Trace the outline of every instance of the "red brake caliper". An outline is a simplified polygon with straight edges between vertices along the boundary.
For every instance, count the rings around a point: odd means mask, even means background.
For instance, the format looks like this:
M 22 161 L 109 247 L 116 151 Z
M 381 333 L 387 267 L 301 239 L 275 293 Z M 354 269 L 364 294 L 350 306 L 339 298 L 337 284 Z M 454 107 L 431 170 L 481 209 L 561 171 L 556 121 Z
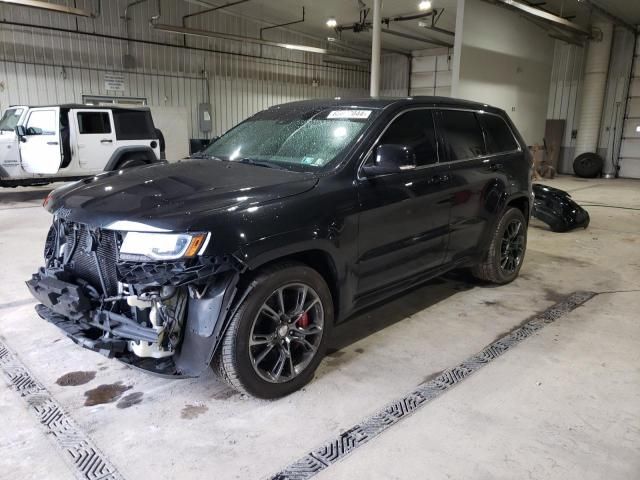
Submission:
M 301 328 L 306 328 L 310 325 L 310 320 L 307 312 L 305 312 L 301 314 L 296 323 Z

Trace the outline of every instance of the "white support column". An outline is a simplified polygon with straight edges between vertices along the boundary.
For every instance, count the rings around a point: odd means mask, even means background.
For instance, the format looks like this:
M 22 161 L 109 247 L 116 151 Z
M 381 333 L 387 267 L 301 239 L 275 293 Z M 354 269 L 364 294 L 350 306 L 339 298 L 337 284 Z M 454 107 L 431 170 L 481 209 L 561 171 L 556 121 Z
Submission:
M 583 153 L 597 153 L 601 121 L 612 40 L 613 25 L 609 22 L 593 22 L 592 28 L 601 34 L 601 38 L 590 40 L 587 51 L 583 85 L 582 90 L 582 100 L 578 126 L 575 154 L 574 158 Z
M 382 5 L 382 0 L 373 0 L 372 50 L 371 57 L 371 68 L 370 91 L 370 97 L 378 97 L 380 93 L 380 69 L 381 47 L 381 26 L 382 17 L 381 13 Z

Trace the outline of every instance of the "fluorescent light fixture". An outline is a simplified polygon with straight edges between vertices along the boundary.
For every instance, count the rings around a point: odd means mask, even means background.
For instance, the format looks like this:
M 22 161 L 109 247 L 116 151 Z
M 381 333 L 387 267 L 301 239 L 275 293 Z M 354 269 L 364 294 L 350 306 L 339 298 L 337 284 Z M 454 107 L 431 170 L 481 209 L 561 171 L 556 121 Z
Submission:
M 302 51 L 314 53 L 325 54 L 327 53 L 327 50 L 325 49 L 302 45 L 292 44 L 280 44 L 277 46 L 281 46 L 284 48 L 292 50 Z
M 327 27 L 334 28 L 337 26 L 337 21 L 334 17 L 330 17 L 326 22 Z
M 0 3 L 12 4 L 18 6 L 26 7 L 67 14 L 86 17 L 92 17 L 94 16 L 90 11 L 86 10 L 48 2 L 36 0 L 0 0 Z
M 421 0 L 418 5 L 418 9 L 421 11 L 427 11 L 431 9 L 432 7 L 432 2 L 429 0 Z

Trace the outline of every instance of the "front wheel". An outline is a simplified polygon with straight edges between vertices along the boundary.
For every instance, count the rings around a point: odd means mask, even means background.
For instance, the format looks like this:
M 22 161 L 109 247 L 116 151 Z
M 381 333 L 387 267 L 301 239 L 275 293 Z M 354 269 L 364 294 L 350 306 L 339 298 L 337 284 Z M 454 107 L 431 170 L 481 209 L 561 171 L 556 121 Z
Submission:
M 473 267 L 472 272 L 475 277 L 482 280 L 498 284 L 505 284 L 514 280 L 518 275 L 523 262 L 526 249 L 527 235 L 527 223 L 522 212 L 516 208 L 509 208 L 501 218 L 493 232 L 488 252 L 483 262 Z
M 321 275 L 309 267 L 299 264 L 284 264 L 267 270 L 257 276 L 249 286 L 251 290 L 232 318 L 212 366 L 219 376 L 237 390 L 257 397 L 270 399 L 285 396 L 297 390 L 310 381 L 325 352 L 327 337 L 333 323 L 333 303 L 329 289 Z

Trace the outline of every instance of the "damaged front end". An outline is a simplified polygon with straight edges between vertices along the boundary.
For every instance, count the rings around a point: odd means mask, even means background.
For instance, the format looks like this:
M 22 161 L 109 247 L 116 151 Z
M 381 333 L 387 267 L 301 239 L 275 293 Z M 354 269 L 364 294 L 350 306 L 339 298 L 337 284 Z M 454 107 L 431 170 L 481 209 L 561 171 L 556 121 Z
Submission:
M 226 317 L 234 296 L 241 266 L 233 257 L 215 257 L 195 255 L 190 258 L 163 260 L 152 259 L 139 255 L 128 255 L 121 252 L 126 232 L 103 229 L 64 220 L 56 217 L 48 235 L 45 247 L 45 265 L 26 282 L 30 291 L 41 304 L 36 306 L 37 313 L 44 319 L 58 326 L 74 341 L 84 347 L 158 374 L 172 376 L 197 376 L 209 365 L 223 331 Z

